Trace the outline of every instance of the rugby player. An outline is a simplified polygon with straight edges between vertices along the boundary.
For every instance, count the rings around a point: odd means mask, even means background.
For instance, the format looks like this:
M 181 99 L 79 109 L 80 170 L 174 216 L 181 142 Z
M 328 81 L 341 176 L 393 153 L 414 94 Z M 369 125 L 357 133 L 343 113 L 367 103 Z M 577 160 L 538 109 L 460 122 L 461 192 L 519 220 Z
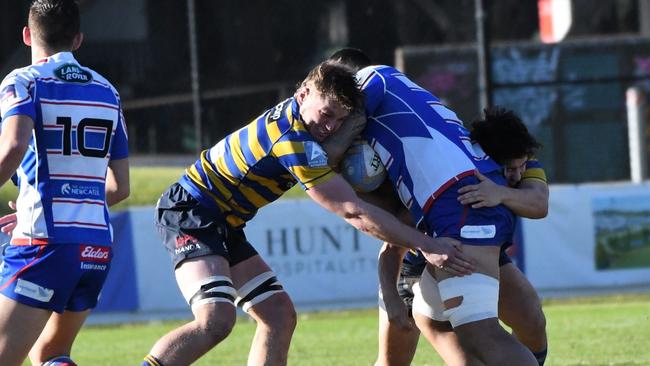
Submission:
M 448 322 L 437 321 L 431 306 L 423 301 L 418 282 L 426 264 L 419 256 L 407 253 L 398 272 L 405 251 L 385 243 L 379 258 L 381 291 L 380 312 L 380 344 L 377 365 L 408 365 L 413 358 L 419 336 L 418 327 L 449 365 L 464 365 L 466 361 Z M 545 217 L 548 210 L 548 189 L 545 173 L 540 163 L 533 156 L 540 146 L 521 121 L 513 112 L 497 108 L 485 110 L 485 118 L 471 123 L 471 140 L 478 142 L 486 153 L 502 166 L 509 187 L 498 186 L 480 174 L 481 184 L 464 187 L 460 191 L 459 202 L 478 206 L 490 206 L 503 203 L 519 216 L 536 219 Z M 547 351 L 545 319 L 537 293 L 523 274 L 512 262 L 505 249 L 512 243 L 508 243 L 501 248 L 499 264 L 500 276 L 499 299 L 499 318 L 512 329 L 514 334 L 534 354 L 540 366 L 544 364 Z M 410 321 L 411 310 L 417 327 Z
M 346 65 L 355 71 L 365 97 L 364 104 L 368 120 L 362 135 L 380 156 L 394 189 L 416 225 L 431 234 L 458 239 L 463 242 L 463 252 L 477 263 L 476 272 L 468 276 L 458 277 L 448 271 L 444 264 L 431 269 L 434 274 L 420 281 L 439 289 L 445 319 L 449 319 L 463 349 L 470 357 L 488 365 L 537 365 L 534 357 L 523 345 L 502 328 L 498 321 L 499 255 L 500 246 L 511 239 L 514 228 L 514 217 L 505 205 L 475 208 L 458 202 L 458 189 L 479 183 L 482 175 L 503 186 L 507 184 L 500 171 L 499 165 L 487 156 L 478 145 L 472 144 L 469 134 L 453 111 L 444 106 L 437 98 L 410 80 L 395 68 L 382 65 L 371 66 L 367 57 L 359 50 L 345 48 L 329 58 Z
M 118 93 L 108 81 L 96 72 L 78 63 L 72 53 L 83 43 L 78 5 L 74 0 L 36 0 L 30 5 L 27 23 L 22 32 L 23 42 L 31 48 L 31 65 L 12 71 L 0 84 L 0 114 L 2 119 L 0 138 L 0 186 L 12 178 L 19 188 L 16 213 L 3 218 L 3 222 L 9 226 L 2 231 L 11 233 L 11 243 L 5 250 L 0 280 L 0 365 L 21 365 L 28 354 L 33 366 L 55 360 L 74 366 L 69 356 L 74 339 L 97 300 L 110 266 L 112 255 L 112 234 L 107 207 L 124 199 L 129 195 L 128 155 L 127 136 Z

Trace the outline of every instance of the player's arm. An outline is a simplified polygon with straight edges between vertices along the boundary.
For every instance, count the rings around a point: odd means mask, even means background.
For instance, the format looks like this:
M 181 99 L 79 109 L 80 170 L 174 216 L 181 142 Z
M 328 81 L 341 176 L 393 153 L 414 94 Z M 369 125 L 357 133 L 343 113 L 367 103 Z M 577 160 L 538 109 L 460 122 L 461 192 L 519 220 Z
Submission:
M 16 171 L 20 165 L 28 148 L 31 137 L 34 124 L 33 120 L 29 116 L 17 114 L 9 116 L 2 121 L 2 131 L 0 135 L 0 186 L 4 185 L 12 176 Z
M 336 175 L 332 178 L 305 191 L 313 200 L 326 209 L 338 215 L 359 230 L 380 240 L 395 243 L 406 248 L 417 249 L 430 254 L 427 258 L 430 262 L 439 267 L 444 266 L 450 273 L 459 275 L 472 273 L 474 266 L 470 260 L 462 254 L 460 241 L 449 238 L 435 238 L 429 237 L 415 229 L 402 223 L 391 214 L 358 198 L 348 183 L 340 175 Z
M 378 261 L 378 275 L 381 292 L 387 316 L 389 322 L 394 324 L 403 329 L 410 329 L 414 326 L 408 315 L 408 311 L 404 302 L 400 296 L 397 288 L 397 284 L 400 274 L 403 258 L 407 251 L 407 249 L 399 246 L 395 246 L 388 243 L 384 242 L 380 251 Z
M 464 205 L 470 205 L 474 208 L 487 207 L 492 207 L 502 203 L 507 207 L 515 214 L 519 216 L 534 219 L 545 218 L 548 212 L 548 203 L 549 191 L 546 183 L 536 179 L 524 179 L 521 183 L 518 188 L 514 188 L 498 185 L 478 172 L 476 172 L 476 176 L 480 180 L 479 184 L 466 186 L 459 189 L 459 202 Z
M 115 160 L 111 160 L 108 165 L 105 189 L 107 206 L 112 206 L 127 198 L 130 193 L 129 160 L 128 157 L 123 159 Z
M 503 204 L 509 208 L 517 215 L 532 219 L 540 219 L 546 217 L 548 213 L 548 204 L 549 194 L 548 185 L 544 182 L 533 179 L 525 179 L 520 184 L 518 188 L 508 188 L 507 194 L 503 197 Z

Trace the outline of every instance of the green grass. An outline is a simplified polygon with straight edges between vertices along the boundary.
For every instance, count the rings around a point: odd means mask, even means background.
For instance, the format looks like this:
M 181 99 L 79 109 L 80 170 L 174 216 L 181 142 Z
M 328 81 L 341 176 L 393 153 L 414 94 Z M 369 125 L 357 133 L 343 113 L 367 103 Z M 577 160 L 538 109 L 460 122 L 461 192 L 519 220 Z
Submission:
M 138 206 L 154 205 L 165 189 L 174 182 L 178 180 L 183 173 L 185 168 L 181 167 L 133 167 L 130 172 L 131 186 L 131 193 L 129 198 L 115 206 L 110 210 L 121 210 L 127 207 Z M 10 200 L 15 200 L 17 195 L 16 187 L 9 183 L 3 186 L 0 190 L 0 215 L 8 213 L 9 209 L 6 203 Z M 285 198 L 301 198 L 307 196 L 297 185 L 283 196 Z
M 545 302 L 544 309 L 547 317 L 549 340 L 548 366 L 603 365 L 650 365 L 650 294 L 596 297 Z M 308 313 L 299 315 L 299 322 L 293 339 L 289 356 L 289 365 L 304 366 L 331 365 L 372 365 L 376 354 L 377 311 L 367 310 L 336 312 Z M 141 359 L 159 337 L 180 324 L 179 322 L 155 322 L 147 324 L 115 326 L 88 326 L 81 331 L 73 350 L 73 357 L 80 365 L 138 365 Z M 240 318 L 232 334 L 221 344 L 198 361 L 195 365 L 244 365 L 255 324 L 246 318 Z M 442 365 L 441 360 L 422 338 L 413 365 Z

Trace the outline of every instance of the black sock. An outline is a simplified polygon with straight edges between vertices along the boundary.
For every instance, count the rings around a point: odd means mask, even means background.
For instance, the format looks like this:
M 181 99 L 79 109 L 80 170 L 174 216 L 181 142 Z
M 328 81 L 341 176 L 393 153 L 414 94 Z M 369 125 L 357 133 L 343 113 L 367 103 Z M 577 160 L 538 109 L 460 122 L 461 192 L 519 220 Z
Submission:
M 536 359 L 538 362 L 539 366 L 544 366 L 545 361 L 547 356 L 547 348 L 539 352 L 534 352 L 533 354 Z

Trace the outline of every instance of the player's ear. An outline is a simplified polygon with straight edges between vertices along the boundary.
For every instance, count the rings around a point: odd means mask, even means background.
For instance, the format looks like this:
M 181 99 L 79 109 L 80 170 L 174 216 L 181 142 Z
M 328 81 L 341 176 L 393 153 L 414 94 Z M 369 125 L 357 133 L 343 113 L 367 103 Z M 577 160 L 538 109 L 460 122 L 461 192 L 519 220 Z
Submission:
M 24 26 L 22 31 L 23 43 L 27 46 L 31 47 L 32 43 L 32 37 L 30 28 L 28 26 Z
M 75 36 L 73 40 L 72 47 L 71 51 L 75 51 L 80 47 L 82 43 L 84 38 L 84 34 L 80 32 Z
M 309 93 L 309 88 L 308 86 L 303 84 L 296 92 L 295 96 L 297 101 L 299 105 L 302 105 L 305 99 Z

